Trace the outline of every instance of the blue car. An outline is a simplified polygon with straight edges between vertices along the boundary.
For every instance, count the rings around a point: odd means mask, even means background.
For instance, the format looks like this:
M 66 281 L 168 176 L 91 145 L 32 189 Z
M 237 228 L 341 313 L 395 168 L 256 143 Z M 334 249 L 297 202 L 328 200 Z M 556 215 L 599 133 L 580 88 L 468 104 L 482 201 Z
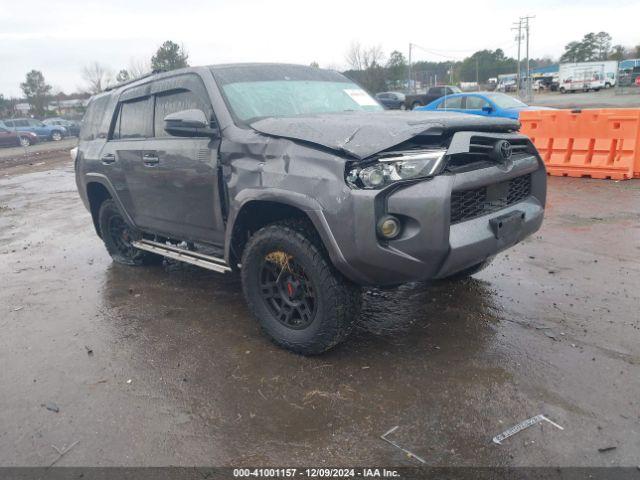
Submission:
M 16 118 L 12 119 L 0 120 L 0 127 L 4 127 L 9 130 L 19 132 L 30 132 L 36 134 L 39 140 L 46 139 L 56 141 L 62 140 L 67 134 L 67 130 L 63 126 L 55 125 L 49 126 L 38 120 L 29 118 Z
M 475 92 L 471 93 L 464 93 L 449 95 L 438 99 L 423 107 L 420 107 L 415 110 L 423 110 L 452 111 L 464 113 L 494 117 L 501 117 L 515 119 L 519 119 L 519 112 L 526 110 L 543 110 L 550 109 L 547 107 L 529 106 L 513 97 L 500 92 Z

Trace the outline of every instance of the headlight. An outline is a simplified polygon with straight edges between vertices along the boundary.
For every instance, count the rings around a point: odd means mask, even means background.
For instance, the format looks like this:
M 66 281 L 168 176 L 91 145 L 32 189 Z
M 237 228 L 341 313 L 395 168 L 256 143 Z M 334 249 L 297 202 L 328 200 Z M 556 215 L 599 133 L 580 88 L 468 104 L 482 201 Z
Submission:
M 352 188 L 375 189 L 380 189 L 392 183 L 402 180 L 427 177 L 433 175 L 439 167 L 447 149 L 436 149 L 434 150 L 427 150 L 404 152 L 395 152 L 390 156 L 378 158 L 375 164 L 364 167 L 354 166 L 346 173 L 346 181 Z

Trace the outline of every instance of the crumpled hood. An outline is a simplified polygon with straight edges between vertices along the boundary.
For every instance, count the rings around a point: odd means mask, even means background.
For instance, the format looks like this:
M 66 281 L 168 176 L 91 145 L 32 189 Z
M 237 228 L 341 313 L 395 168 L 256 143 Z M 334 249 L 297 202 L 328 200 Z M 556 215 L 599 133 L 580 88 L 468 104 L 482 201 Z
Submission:
M 349 112 L 298 117 L 260 119 L 250 124 L 251 127 L 262 134 L 313 143 L 330 149 L 346 153 L 358 159 L 363 159 L 399 144 L 421 134 L 428 135 L 440 135 L 446 132 L 465 130 L 488 132 L 499 132 L 514 131 L 519 128 L 519 122 L 505 118 L 490 118 L 453 112 L 413 111 L 409 112 L 380 111 L 382 112 Z

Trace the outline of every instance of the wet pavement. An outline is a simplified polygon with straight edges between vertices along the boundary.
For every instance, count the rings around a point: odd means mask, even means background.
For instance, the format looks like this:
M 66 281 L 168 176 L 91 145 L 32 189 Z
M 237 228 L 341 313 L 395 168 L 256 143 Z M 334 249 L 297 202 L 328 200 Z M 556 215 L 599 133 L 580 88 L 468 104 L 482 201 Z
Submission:
M 112 264 L 75 190 L 72 164 L 63 157 L 50 163 L 0 170 L 0 465 L 48 465 L 59 456 L 54 448 L 79 442 L 56 465 L 389 465 L 416 465 L 416 461 L 378 437 L 398 425 L 391 438 L 432 465 L 545 465 L 578 466 L 638 465 L 640 454 L 640 183 L 550 177 L 548 214 L 539 233 L 500 257 L 487 269 L 465 283 L 415 283 L 391 290 L 367 289 L 360 326 L 347 342 L 321 357 L 302 358 L 271 345 L 247 313 L 238 278 L 174 264 L 139 269 Z M 565 428 L 561 431 L 548 424 L 536 425 L 494 446 L 490 439 L 518 422 L 542 413 Z M 602 454 L 598 448 L 618 447 Z

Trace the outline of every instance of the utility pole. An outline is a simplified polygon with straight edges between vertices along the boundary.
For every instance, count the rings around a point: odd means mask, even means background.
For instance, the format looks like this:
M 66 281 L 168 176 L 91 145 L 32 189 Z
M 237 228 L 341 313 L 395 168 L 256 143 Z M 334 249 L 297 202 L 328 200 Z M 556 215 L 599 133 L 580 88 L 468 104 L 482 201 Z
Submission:
M 521 69 L 521 51 L 522 29 L 522 16 L 517 23 L 517 28 L 511 28 L 518 31 L 517 36 L 518 45 L 517 52 L 517 70 L 516 87 L 517 95 L 520 96 Z
M 411 82 L 412 80 L 412 43 L 409 43 L 408 67 L 408 77 L 409 75 L 408 82 L 408 88 L 410 93 L 414 93 Z
M 526 75 L 527 73 L 526 93 L 527 101 L 531 101 L 532 97 L 532 91 L 530 66 L 529 43 L 530 33 L 529 20 L 536 17 L 534 16 L 527 16 L 520 19 L 526 22 L 525 26 L 526 34 Z

